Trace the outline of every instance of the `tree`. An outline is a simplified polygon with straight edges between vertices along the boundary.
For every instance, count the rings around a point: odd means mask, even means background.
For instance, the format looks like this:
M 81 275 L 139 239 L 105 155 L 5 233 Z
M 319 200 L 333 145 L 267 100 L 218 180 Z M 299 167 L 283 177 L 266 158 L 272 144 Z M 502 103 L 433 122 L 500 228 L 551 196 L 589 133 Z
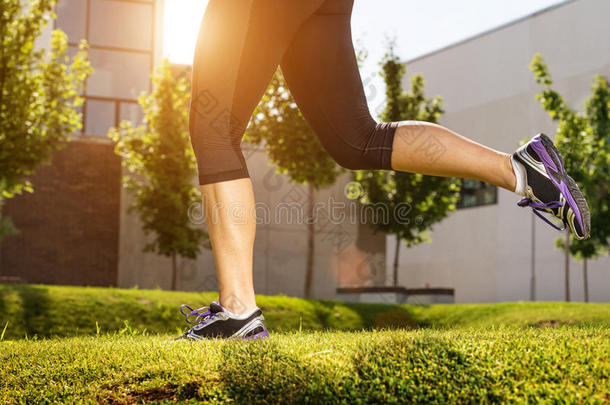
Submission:
M 334 183 L 342 170 L 323 147 L 319 140 L 302 115 L 288 89 L 284 78 L 279 68 L 272 79 L 262 99 L 254 112 L 249 126 L 245 135 L 245 139 L 254 144 L 264 144 L 268 157 L 275 166 L 277 172 L 286 174 L 298 184 L 309 184 L 307 224 L 308 228 L 308 248 L 304 294 L 307 298 L 311 297 L 311 290 L 315 252 L 314 240 L 315 230 L 314 212 L 315 190 Z
M 67 54 L 68 41 L 66 35 L 60 30 L 53 30 L 49 51 L 35 48 L 35 40 L 39 37 L 49 17 L 56 17 L 52 12 L 55 0 L 32 0 L 26 3 L 19 0 L 2 0 L 0 11 L 0 212 L 5 200 L 23 192 L 34 192 L 28 177 L 33 174 L 38 166 L 51 160 L 52 152 L 64 146 L 69 134 L 81 129 L 81 114 L 78 108 L 84 100 L 80 95 L 85 81 L 92 70 L 87 58 L 87 43 L 83 40 L 79 47 L 80 51 L 70 60 Z M 0 218 L 0 238 L 16 232 L 9 218 Z
M 409 247 L 429 240 L 428 231 L 433 225 L 446 217 L 451 211 L 455 210 L 459 196 L 460 180 L 454 178 L 431 176 L 414 173 L 387 171 L 355 171 L 355 180 L 361 184 L 363 192 L 361 199 L 362 204 L 374 207 L 383 206 L 388 214 L 382 219 L 370 217 L 377 214 L 376 210 L 364 210 L 369 216 L 365 219 L 370 222 L 376 231 L 382 231 L 396 236 L 396 241 L 393 271 L 393 281 L 396 286 L 399 260 L 399 248 L 402 240 Z M 386 105 L 380 117 L 384 121 L 418 120 L 436 123 L 443 111 L 441 97 L 430 99 L 424 95 L 424 78 L 420 74 L 410 78 L 410 93 L 403 92 L 401 84 L 407 69 L 394 52 L 394 44 L 390 43 L 388 52 L 382 61 L 382 75 L 386 84 Z
M 536 81 L 543 89 L 535 97 L 558 125 L 554 142 L 562 155 L 564 167 L 579 185 L 588 202 L 591 216 L 591 238 L 584 240 L 575 239 L 570 233 L 566 232 L 565 240 L 557 239 L 555 244 L 564 250 L 566 256 L 565 271 L 566 300 L 570 301 L 569 282 L 569 255 L 584 261 L 583 268 L 585 295 L 585 301 L 588 301 L 587 260 L 608 253 L 610 233 L 610 91 L 607 81 L 601 76 L 595 76 L 592 87 L 592 95 L 585 102 L 585 112 L 578 112 L 568 106 L 563 97 L 551 87 L 553 83 L 548 68 L 540 54 L 535 54 L 530 65 Z
M 176 290 L 177 278 L 176 256 L 195 259 L 203 243 L 207 241 L 207 235 L 204 230 L 193 226 L 189 219 L 188 210 L 191 205 L 201 201 L 201 196 L 193 181 L 196 176 L 196 160 L 190 142 L 188 124 L 188 102 L 190 95 L 190 83 L 184 76 L 176 79 L 172 76 L 169 61 L 165 59 L 162 65 L 156 68 L 152 76 L 153 90 L 150 94 L 143 94 L 137 99 L 145 114 L 144 123 L 134 128 L 129 121 L 121 122 L 119 128 L 110 128 L 109 137 L 116 142 L 115 152 L 122 157 L 122 163 L 129 173 L 122 180 L 122 184 L 135 196 L 129 210 L 138 212 L 145 234 L 155 236 L 145 247 L 143 251 L 152 251 L 172 258 L 172 290 Z

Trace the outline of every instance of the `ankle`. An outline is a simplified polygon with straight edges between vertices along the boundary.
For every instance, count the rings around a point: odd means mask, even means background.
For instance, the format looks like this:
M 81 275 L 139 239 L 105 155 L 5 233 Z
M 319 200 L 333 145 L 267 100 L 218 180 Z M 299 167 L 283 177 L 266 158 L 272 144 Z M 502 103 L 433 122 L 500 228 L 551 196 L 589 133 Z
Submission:
M 234 294 L 229 294 L 229 296 L 225 298 L 224 296 L 219 298 L 219 302 L 221 306 L 230 312 L 234 314 L 239 315 L 250 313 L 257 308 L 256 304 L 254 299 L 247 300 L 240 297 L 238 297 Z
M 517 183 L 517 179 L 511 159 L 511 155 L 507 153 L 504 157 L 503 162 L 504 184 L 504 188 L 512 192 L 516 192 Z

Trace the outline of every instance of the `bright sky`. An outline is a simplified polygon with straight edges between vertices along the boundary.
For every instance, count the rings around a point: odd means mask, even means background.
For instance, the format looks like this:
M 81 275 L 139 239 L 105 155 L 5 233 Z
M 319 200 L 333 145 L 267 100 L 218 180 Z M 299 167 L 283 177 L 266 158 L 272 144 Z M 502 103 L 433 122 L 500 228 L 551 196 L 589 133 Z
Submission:
M 387 37 L 396 38 L 396 51 L 401 59 L 408 60 L 480 33 L 552 5 L 563 2 L 563 0 L 491 0 L 355 0 L 352 18 L 352 36 L 357 48 L 365 48 L 369 55 L 361 70 L 361 75 L 367 87 L 373 86 L 380 91 L 373 92 L 367 91 L 367 97 L 371 108 L 378 103 L 384 88 L 383 83 L 377 73 L 379 69 L 378 62 L 386 51 Z M 190 64 L 192 60 L 196 37 L 207 0 L 165 0 L 164 37 L 164 53 L 173 63 Z

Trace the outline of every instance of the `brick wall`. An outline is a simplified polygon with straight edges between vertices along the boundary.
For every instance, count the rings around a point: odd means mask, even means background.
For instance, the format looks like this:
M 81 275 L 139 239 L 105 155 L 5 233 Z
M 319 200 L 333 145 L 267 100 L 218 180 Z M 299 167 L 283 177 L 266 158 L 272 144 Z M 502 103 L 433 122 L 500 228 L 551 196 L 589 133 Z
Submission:
M 55 152 L 51 165 L 42 165 L 31 179 L 36 192 L 15 197 L 6 203 L 2 214 L 12 218 L 21 234 L 5 239 L 1 246 L 0 276 L 17 276 L 29 283 L 108 286 L 117 284 L 120 205 L 120 179 L 121 173 L 120 160 L 113 152 L 114 145 L 106 142 L 82 139 L 70 142 L 64 149 Z

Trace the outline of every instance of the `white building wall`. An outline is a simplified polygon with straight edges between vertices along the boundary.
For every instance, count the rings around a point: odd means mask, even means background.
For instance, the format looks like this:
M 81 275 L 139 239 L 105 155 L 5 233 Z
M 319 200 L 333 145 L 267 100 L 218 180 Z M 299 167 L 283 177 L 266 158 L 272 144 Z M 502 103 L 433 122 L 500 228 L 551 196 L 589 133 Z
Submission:
M 447 110 L 441 120 L 442 124 L 476 141 L 502 151 L 512 152 L 521 140 L 543 131 L 553 137 L 556 127 L 533 96 L 540 90 L 528 68 L 533 56 L 538 51 L 549 66 L 555 87 L 573 108 L 583 109 L 585 98 L 589 96 L 593 77 L 600 74 L 610 77 L 610 33 L 610 2 L 606 0 L 577 0 L 559 5 L 461 43 L 407 62 L 408 76 L 421 72 L 426 80 L 426 92 L 429 96 L 442 95 Z M 402 246 L 399 284 L 409 287 L 435 286 L 455 288 L 457 302 L 478 302 L 529 300 L 532 253 L 532 213 L 516 205 L 519 196 L 500 188 L 496 205 L 462 209 L 435 227 L 431 235 L 433 242 L 408 249 Z M 554 240 L 562 235 L 537 218 L 534 224 L 536 249 L 535 256 L 536 300 L 564 300 L 564 253 L 555 248 Z M 610 259 L 606 257 L 589 263 L 589 295 L 591 301 L 610 301 Z M 571 295 L 573 300 L 583 300 L 582 264 L 571 259 Z M 389 236 L 387 246 L 387 265 L 392 265 L 395 240 Z

